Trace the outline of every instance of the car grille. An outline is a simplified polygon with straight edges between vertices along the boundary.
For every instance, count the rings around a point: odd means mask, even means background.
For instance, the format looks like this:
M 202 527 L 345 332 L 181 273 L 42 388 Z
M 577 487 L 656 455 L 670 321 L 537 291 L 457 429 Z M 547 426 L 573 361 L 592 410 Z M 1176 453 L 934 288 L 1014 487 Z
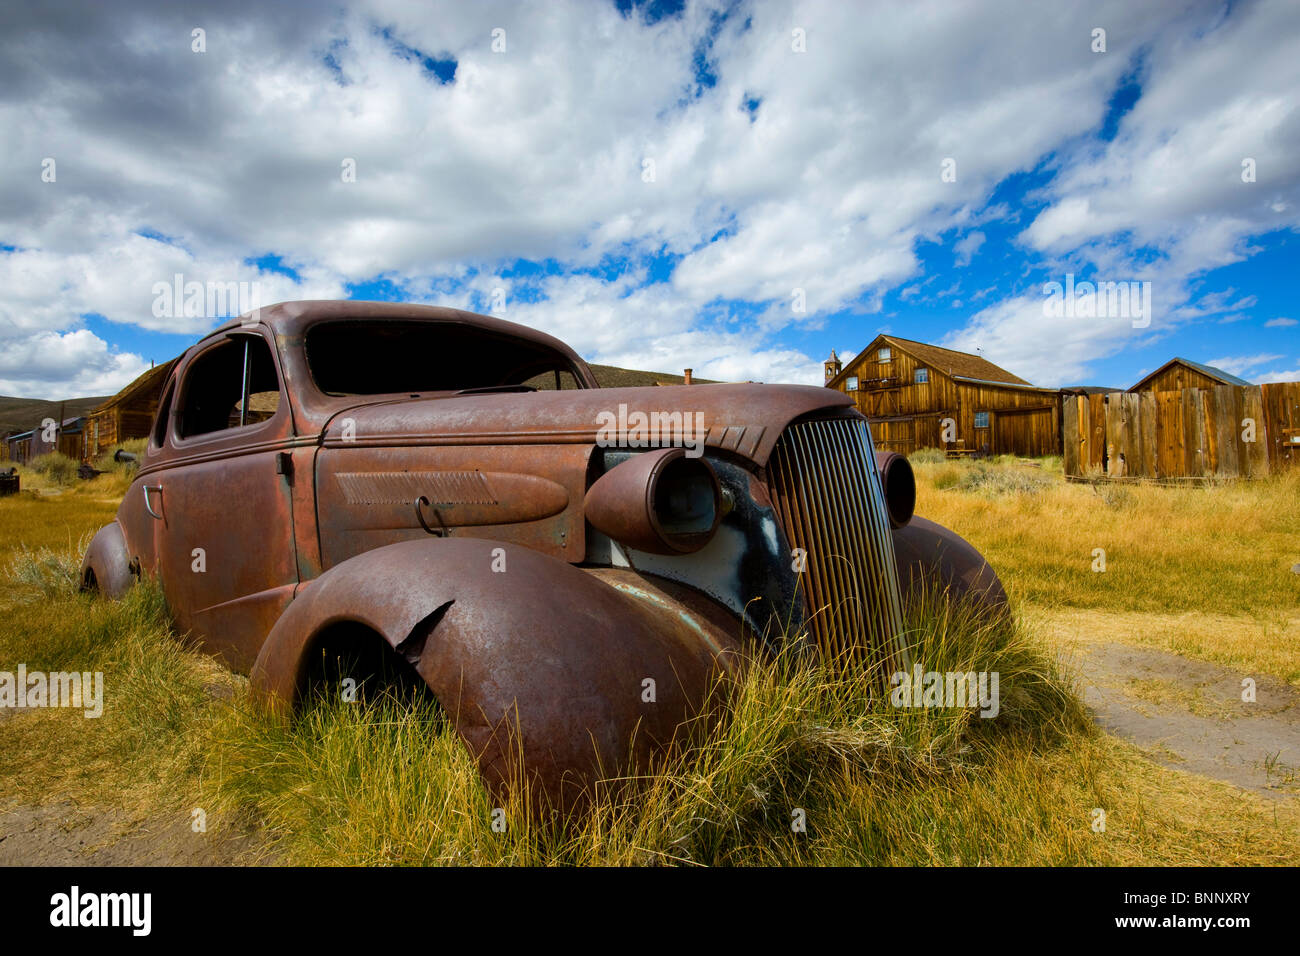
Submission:
M 769 489 L 791 548 L 806 550 L 806 568 L 798 577 L 803 593 L 810 636 L 826 654 L 853 653 L 866 656 L 866 664 L 882 678 L 906 668 L 901 595 L 891 533 L 868 425 L 860 419 L 832 419 L 796 424 L 786 429 L 777 443 L 769 464 Z

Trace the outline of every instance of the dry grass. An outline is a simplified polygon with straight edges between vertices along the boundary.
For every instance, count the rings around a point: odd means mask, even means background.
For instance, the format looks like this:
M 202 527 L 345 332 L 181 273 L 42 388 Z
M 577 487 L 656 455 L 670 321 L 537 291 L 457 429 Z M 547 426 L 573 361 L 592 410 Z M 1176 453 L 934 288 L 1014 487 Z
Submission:
M 1099 595 L 1081 587 L 1079 610 L 1032 608 L 1018 627 L 984 627 L 957 609 L 934 603 L 912 615 L 914 655 L 929 670 L 999 670 L 1003 708 L 997 719 L 983 721 L 966 710 L 911 711 L 892 709 L 834 668 L 813 669 L 778 659 L 749 669 L 728 718 L 623 799 L 607 795 L 587 818 L 564 830 L 535 826 L 514 806 L 506 806 L 506 832 L 492 830 L 493 804 L 454 733 L 427 706 L 386 699 L 366 706 L 325 699 L 290 726 L 272 719 L 251 702 L 246 683 L 174 639 L 158 589 L 146 584 L 114 604 L 75 593 L 75 559 L 80 542 L 113 511 L 90 496 L 71 493 L 44 499 L 0 500 L 0 566 L 7 568 L 0 598 L 0 668 L 104 670 L 107 700 L 104 717 L 92 721 L 66 711 L 0 716 L 0 793 L 29 804 L 64 799 L 158 816 L 208 808 L 210 828 L 255 821 L 288 862 L 347 864 L 1052 864 L 1288 864 L 1300 853 L 1300 801 L 1272 802 L 1221 783 L 1156 766 L 1135 748 L 1094 730 L 1057 663 L 1056 614 L 1078 613 L 1127 626 L 1167 619 L 1147 610 L 1111 617 L 1088 604 Z M 984 548 L 1004 517 L 1034 529 L 1020 490 L 937 491 L 922 476 L 922 500 L 950 496 L 928 514 L 959 527 Z M 1062 563 L 1073 549 L 1049 524 L 1033 534 L 1042 558 L 1026 545 L 1010 561 L 1020 594 L 1032 560 Z M 1089 488 L 1036 490 L 1062 507 Z M 1165 503 L 1177 522 L 1190 526 L 1189 504 Z M 1175 622 L 1154 639 L 1170 642 L 1189 629 Z M 1092 830 L 1094 808 L 1107 811 L 1106 832 Z M 795 810 L 805 813 L 806 833 L 790 829 Z
M 114 452 L 121 450 L 137 455 L 143 454 L 147 439 L 133 439 L 112 447 L 91 464 L 95 469 L 104 473 L 86 481 L 77 477 L 78 462 L 61 454 L 47 454 L 33 459 L 25 465 L 14 465 L 8 462 L 0 462 L 0 467 L 17 467 L 23 491 L 44 495 L 74 494 L 113 502 L 114 507 L 130 485 L 137 467 L 137 462 L 118 462 L 113 459 Z
M 1300 560 L 1300 469 L 1261 480 L 1203 487 L 1066 483 L 1061 479 L 1058 459 L 1036 468 L 1010 463 L 923 460 L 915 466 L 918 485 L 918 513 L 957 530 L 991 559 L 1023 614 L 1048 622 L 1063 640 L 1090 633 L 1100 639 L 1156 647 L 1193 657 L 1270 674 L 1300 684 L 1300 575 L 1291 570 Z M 1093 571 L 1097 548 L 1105 551 L 1105 572 Z

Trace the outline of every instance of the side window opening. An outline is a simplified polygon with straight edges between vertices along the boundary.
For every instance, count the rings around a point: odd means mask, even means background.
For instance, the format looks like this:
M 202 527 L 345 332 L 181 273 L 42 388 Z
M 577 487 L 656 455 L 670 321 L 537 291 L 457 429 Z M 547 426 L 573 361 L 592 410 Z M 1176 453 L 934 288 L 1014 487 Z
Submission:
M 171 409 L 172 399 L 176 390 L 175 380 L 167 389 L 166 393 L 159 406 L 151 437 L 151 443 L 153 447 L 158 448 L 164 444 L 166 436 Z
M 272 417 L 279 406 L 280 394 L 278 378 L 269 346 L 259 335 L 238 335 L 202 353 L 194 360 L 187 373 L 178 425 L 179 436 L 183 438 L 260 423 Z

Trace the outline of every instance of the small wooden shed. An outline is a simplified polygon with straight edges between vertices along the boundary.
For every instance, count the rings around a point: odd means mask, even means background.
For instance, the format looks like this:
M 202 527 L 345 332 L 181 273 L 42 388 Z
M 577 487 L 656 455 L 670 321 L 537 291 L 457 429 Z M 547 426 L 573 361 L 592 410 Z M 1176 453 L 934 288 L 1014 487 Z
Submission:
M 174 359 L 150 369 L 91 412 L 86 421 L 83 460 L 92 461 L 120 442 L 148 436 L 163 387 L 176 360 Z

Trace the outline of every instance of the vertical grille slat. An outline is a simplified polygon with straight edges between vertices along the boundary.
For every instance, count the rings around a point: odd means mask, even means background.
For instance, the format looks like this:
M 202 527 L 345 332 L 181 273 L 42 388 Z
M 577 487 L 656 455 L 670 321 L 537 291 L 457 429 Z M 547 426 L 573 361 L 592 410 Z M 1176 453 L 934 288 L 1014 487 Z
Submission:
M 881 679 L 906 666 L 902 608 L 892 537 L 870 435 L 863 420 L 829 419 L 802 423 L 786 428 L 774 450 L 769 466 L 769 485 L 776 510 L 792 547 L 807 551 L 807 568 L 800 578 L 807 607 L 809 635 L 825 654 L 865 654 L 867 666 Z

